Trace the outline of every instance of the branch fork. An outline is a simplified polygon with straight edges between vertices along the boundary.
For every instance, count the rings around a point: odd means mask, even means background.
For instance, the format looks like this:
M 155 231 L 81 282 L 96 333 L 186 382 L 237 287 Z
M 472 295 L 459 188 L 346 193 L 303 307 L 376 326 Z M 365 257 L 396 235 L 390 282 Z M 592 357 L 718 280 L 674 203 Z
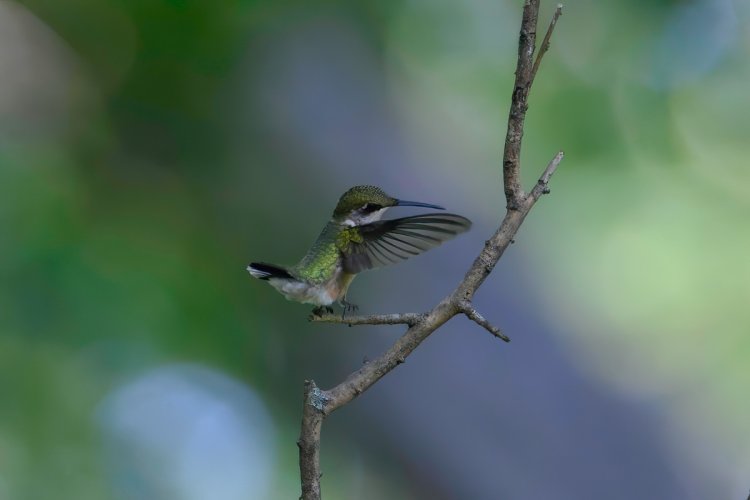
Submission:
M 454 291 L 426 313 L 408 313 L 342 317 L 331 314 L 310 317 L 310 321 L 354 325 L 407 325 L 407 331 L 382 355 L 366 363 L 336 386 L 328 390 L 322 390 L 311 380 L 305 382 L 302 423 L 298 445 L 302 495 L 301 500 L 317 500 L 321 499 L 320 480 L 320 440 L 322 423 L 330 413 L 352 401 L 400 364 L 431 334 L 454 316 L 461 313 L 496 337 L 508 343 L 509 338 L 477 311 L 472 302 L 474 294 L 494 268 L 508 246 L 514 242 L 514 238 L 525 218 L 541 196 L 549 193 L 549 182 L 564 156 L 562 150 L 553 157 L 530 192 L 523 192 L 520 177 L 520 156 L 528 96 L 543 57 L 548 50 L 552 34 L 562 11 L 562 5 L 557 6 L 544 38 L 534 59 L 539 0 L 525 0 L 519 38 L 518 56 L 502 165 L 504 190 L 506 198 L 506 213 L 499 227 L 484 246 Z

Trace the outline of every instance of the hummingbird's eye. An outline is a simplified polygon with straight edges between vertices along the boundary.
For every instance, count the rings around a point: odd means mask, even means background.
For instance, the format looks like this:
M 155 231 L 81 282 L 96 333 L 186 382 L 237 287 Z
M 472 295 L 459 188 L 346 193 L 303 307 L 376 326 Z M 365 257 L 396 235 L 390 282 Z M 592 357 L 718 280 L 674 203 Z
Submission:
M 377 204 L 371 203 L 367 203 L 362 207 L 361 211 L 365 213 L 371 213 L 381 209 L 382 207 L 383 206 Z

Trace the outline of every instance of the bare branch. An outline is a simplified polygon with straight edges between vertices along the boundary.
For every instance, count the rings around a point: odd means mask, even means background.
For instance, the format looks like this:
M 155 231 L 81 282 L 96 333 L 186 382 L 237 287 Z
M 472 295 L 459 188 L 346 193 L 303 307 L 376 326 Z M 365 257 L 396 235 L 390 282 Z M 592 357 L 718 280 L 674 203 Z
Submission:
M 347 377 L 344 381 L 327 391 L 320 390 L 311 380 L 305 384 L 302 426 L 299 442 L 302 500 L 320 500 L 320 434 L 323 421 L 327 415 L 350 402 L 403 362 L 431 334 L 455 315 L 462 313 L 497 337 L 507 342 L 509 338 L 485 319 L 471 304 L 474 294 L 494 268 L 506 249 L 512 242 L 523 221 L 541 195 L 549 192 L 548 182 L 563 158 L 562 151 L 553 158 L 532 190 L 527 195 L 523 192 L 520 179 L 520 156 L 528 94 L 535 75 L 544 54 L 547 50 L 552 32 L 561 12 L 561 5 L 557 8 L 535 62 L 534 51 L 539 4 L 539 0 L 525 0 L 519 40 L 519 48 L 515 82 L 513 91 L 503 158 L 503 179 L 507 205 L 506 213 L 499 227 L 485 245 L 453 292 L 426 314 L 413 313 L 344 317 L 328 315 L 310 317 L 310 321 L 356 325 L 406 324 L 410 327 L 388 350 Z
M 457 311 L 453 304 L 444 299 L 418 323 L 410 328 L 384 353 L 364 365 L 358 370 L 351 374 L 341 383 L 326 392 L 331 399 L 325 410 L 330 412 L 346 404 L 366 390 L 400 364 L 404 363 L 406 359 L 421 343 L 425 339 L 440 326 L 449 320 Z
M 413 313 L 402 313 L 398 314 L 371 315 L 365 316 L 345 316 L 329 314 L 320 316 L 312 315 L 308 318 L 312 322 L 337 323 L 346 324 L 350 326 L 359 325 L 388 325 L 405 324 L 411 326 L 415 325 L 424 318 L 425 314 Z
M 468 318 L 484 328 L 494 336 L 506 342 L 510 342 L 510 338 L 503 334 L 500 329 L 494 326 L 480 314 L 472 304 L 469 301 L 465 300 L 459 302 L 459 308 Z
M 524 195 L 521 184 L 520 171 L 520 157 L 525 117 L 528 108 L 527 100 L 532 81 L 533 57 L 535 45 L 539 0 L 525 0 L 519 38 L 518 57 L 513 91 L 503 157 L 503 179 L 507 210 L 517 210 Z
M 562 14 L 563 6 L 562 4 L 558 4 L 551 20 L 547 31 L 538 52 L 531 74 L 531 83 L 533 83 L 543 57 L 549 48 L 552 34 L 559 18 Z
M 305 381 L 305 387 L 303 399 L 303 415 L 300 436 L 297 442 L 299 450 L 299 462 L 301 478 L 301 499 L 321 499 L 320 482 L 321 473 L 320 464 L 320 437 L 324 415 L 323 406 L 325 399 L 320 397 L 322 392 L 316 385 L 314 381 Z

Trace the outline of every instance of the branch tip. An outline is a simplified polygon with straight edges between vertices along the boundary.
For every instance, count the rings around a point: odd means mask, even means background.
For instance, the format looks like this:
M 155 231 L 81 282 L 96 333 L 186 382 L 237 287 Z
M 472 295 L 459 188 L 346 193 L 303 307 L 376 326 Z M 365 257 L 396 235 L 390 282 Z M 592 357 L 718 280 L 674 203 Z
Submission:
M 561 162 L 564 158 L 564 152 L 560 150 L 550 162 L 539 180 L 546 185 L 547 184 Z
M 544 194 L 549 194 L 550 192 L 549 183 L 550 179 L 555 172 L 561 162 L 564 158 L 564 151 L 559 151 L 547 166 L 539 179 L 527 198 L 527 203 L 533 204 Z
M 558 3 L 554 12 L 546 33 L 538 52 L 537 56 L 534 62 L 531 74 L 531 82 L 533 82 L 540 65 L 543 57 L 549 48 L 552 34 L 559 18 L 562 15 L 563 5 Z

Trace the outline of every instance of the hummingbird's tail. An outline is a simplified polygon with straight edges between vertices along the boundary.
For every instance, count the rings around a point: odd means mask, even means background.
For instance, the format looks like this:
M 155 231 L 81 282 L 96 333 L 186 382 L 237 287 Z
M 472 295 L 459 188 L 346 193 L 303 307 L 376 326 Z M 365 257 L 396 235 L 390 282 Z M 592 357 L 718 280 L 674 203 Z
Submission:
M 247 271 L 255 278 L 263 280 L 268 280 L 272 278 L 289 279 L 296 279 L 285 269 L 275 265 L 264 263 L 252 263 L 247 266 Z

